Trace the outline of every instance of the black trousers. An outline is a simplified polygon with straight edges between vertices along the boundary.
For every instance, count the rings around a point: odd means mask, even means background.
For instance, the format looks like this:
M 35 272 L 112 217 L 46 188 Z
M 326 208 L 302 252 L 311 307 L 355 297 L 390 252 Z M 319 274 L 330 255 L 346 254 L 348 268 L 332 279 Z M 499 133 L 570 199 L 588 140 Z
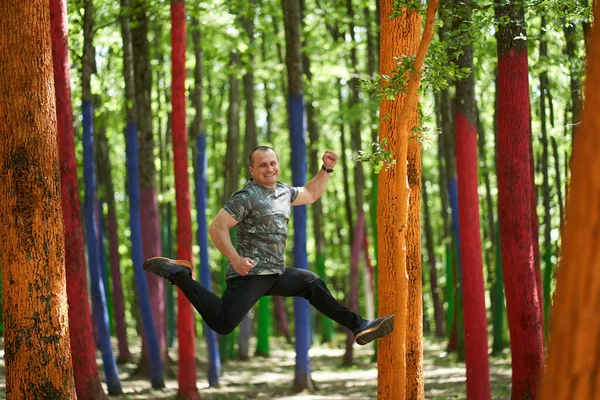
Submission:
M 292 268 L 286 268 L 282 275 L 256 275 L 235 277 L 228 280 L 226 289 L 221 299 L 205 288 L 186 273 L 180 273 L 175 276 L 174 282 L 183 292 L 211 329 L 220 334 L 225 335 L 230 333 L 237 327 L 248 312 L 258 301 L 263 296 L 303 297 L 321 313 L 340 324 L 352 330 L 356 329 L 364 320 L 335 299 L 319 276 L 307 270 Z

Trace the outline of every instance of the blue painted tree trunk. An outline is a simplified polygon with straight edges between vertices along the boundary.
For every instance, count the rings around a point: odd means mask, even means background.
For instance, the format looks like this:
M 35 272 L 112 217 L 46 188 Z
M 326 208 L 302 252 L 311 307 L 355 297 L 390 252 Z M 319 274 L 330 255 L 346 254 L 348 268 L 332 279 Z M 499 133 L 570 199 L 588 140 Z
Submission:
M 150 380 L 153 388 L 165 388 L 159 345 L 151 308 L 148 288 L 145 273 L 142 268 L 143 261 L 141 223 L 140 218 L 140 195 L 139 180 L 137 125 L 128 121 L 126 129 L 126 145 L 128 189 L 130 201 L 129 207 L 130 215 L 131 245 L 132 258 L 134 269 L 134 276 L 143 328 L 148 346 L 148 354 L 150 362 Z
M 448 190 L 449 200 L 451 208 L 452 214 L 452 233 L 454 240 L 455 245 L 453 250 L 456 251 L 458 272 L 458 280 L 459 284 L 462 283 L 461 275 L 461 271 L 460 264 L 461 266 L 460 247 L 459 230 L 458 215 L 459 215 L 458 202 L 457 177 L 454 177 L 449 180 L 448 185 Z M 462 284 L 460 287 L 462 288 Z
M 206 151 L 206 136 L 204 132 L 197 138 L 196 145 L 196 199 L 197 223 L 198 224 L 197 237 L 197 241 L 200 248 L 200 259 L 199 270 L 200 282 L 207 290 L 212 291 L 212 287 L 209 260 L 208 251 L 208 238 L 206 213 L 207 203 L 207 183 L 206 172 L 207 166 Z M 216 333 L 212 330 L 204 323 L 204 333 L 206 338 L 209 357 L 208 372 L 208 380 L 210 386 L 218 386 L 221 372 L 221 362 Z
M 105 241 L 104 218 L 102 201 L 98 200 L 96 209 L 97 213 L 98 239 L 98 244 L 100 264 L 100 276 L 102 277 L 105 293 L 105 301 L 107 305 L 109 328 L 111 335 L 115 333 L 113 307 L 111 286 L 109 284 L 109 278 L 107 270 L 107 261 Z
M 303 94 L 289 94 L 289 106 L 292 176 L 292 185 L 296 187 L 304 186 L 306 182 L 306 168 L 307 164 L 306 153 L 306 144 L 305 140 L 306 132 L 305 105 Z M 308 353 L 310 346 L 310 329 L 309 304 L 306 299 L 294 297 L 296 350 L 295 382 L 302 385 L 310 379 L 310 361 Z M 306 245 L 307 240 L 306 233 L 307 210 L 305 206 L 298 206 L 293 208 L 294 245 L 293 250 L 294 268 L 308 269 L 308 263 Z
M 83 130 L 84 176 L 85 183 L 84 210 L 88 259 L 92 305 L 99 345 L 101 351 L 108 391 L 109 395 L 116 395 L 122 392 L 116 364 L 111 345 L 107 309 L 105 299 L 105 291 L 100 269 L 100 258 L 98 244 L 98 229 L 96 221 L 96 184 L 93 149 L 93 110 L 91 102 L 85 101 L 82 104 Z

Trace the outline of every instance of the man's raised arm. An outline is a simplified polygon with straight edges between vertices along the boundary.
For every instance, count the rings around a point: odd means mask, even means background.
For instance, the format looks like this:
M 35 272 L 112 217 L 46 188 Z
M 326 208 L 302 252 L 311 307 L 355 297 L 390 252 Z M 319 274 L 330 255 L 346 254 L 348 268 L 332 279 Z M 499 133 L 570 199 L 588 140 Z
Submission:
M 322 168 L 318 171 L 317 175 L 302 187 L 298 188 L 298 194 L 292 205 L 296 206 L 313 203 L 322 196 L 326 188 L 330 175 L 338 161 L 338 155 L 330 151 L 325 151 L 325 152 L 322 158 L 323 163 Z

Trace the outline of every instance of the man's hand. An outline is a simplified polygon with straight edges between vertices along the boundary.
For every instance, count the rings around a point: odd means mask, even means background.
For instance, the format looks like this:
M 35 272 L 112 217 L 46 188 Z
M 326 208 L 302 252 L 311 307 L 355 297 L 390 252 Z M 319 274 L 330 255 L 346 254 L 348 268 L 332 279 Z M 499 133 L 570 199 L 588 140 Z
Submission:
M 337 163 L 338 161 L 338 155 L 331 151 L 327 150 L 324 154 L 322 158 L 323 163 L 325 167 L 329 169 L 333 169 Z
M 246 276 L 249 272 L 254 266 L 254 262 L 252 259 L 245 257 L 239 257 L 232 265 L 233 268 L 236 273 L 241 276 Z

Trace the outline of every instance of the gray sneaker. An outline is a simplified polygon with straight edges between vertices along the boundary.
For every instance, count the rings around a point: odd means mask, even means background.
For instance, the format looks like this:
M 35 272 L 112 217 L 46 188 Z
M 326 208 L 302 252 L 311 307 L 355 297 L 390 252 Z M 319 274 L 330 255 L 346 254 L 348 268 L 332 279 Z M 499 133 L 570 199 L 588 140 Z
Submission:
M 187 272 L 191 278 L 192 274 L 192 266 L 190 262 L 186 260 L 173 260 L 162 257 L 154 257 L 145 261 L 143 265 L 143 269 L 149 272 L 151 272 L 169 281 L 169 283 L 174 284 L 174 279 L 175 275 L 181 272 Z
M 386 336 L 392 332 L 394 328 L 394 315 L 390 315 L 373 320 L 365 320 L 358 328 L 354 330 L 356 344 L 364 345 L 376 339 Z

